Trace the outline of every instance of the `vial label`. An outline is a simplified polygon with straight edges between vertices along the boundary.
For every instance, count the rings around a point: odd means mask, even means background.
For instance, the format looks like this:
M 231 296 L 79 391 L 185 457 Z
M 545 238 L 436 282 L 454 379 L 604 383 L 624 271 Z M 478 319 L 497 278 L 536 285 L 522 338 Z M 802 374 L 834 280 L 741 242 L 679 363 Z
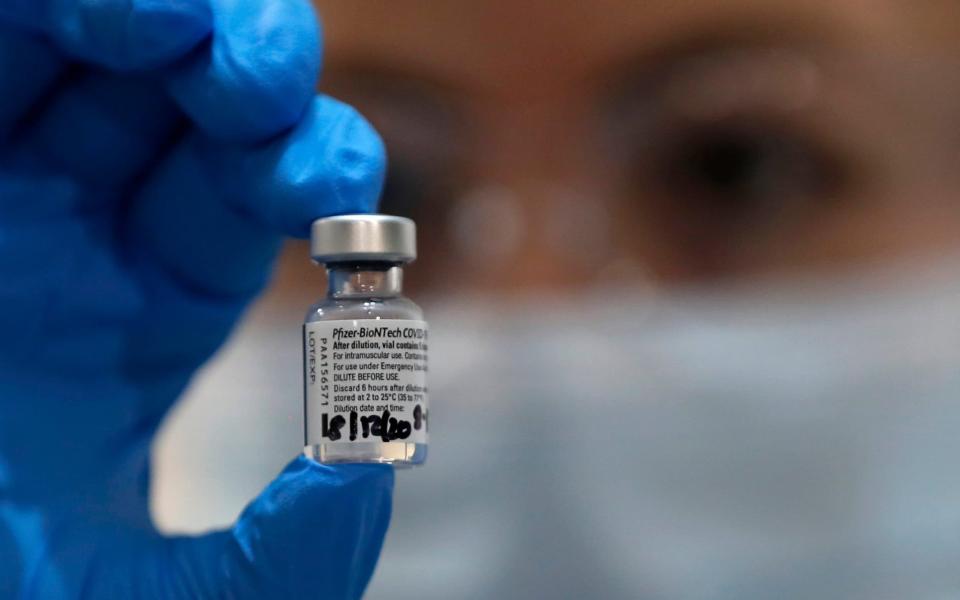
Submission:
M 396 442 L 427 443 L 428 408 L 427 371 L 428 332 L 426 322 L 415 320 L 358 319 L 309 322 L 304 326 L 305 418 L 307 445 L 360 442 Z

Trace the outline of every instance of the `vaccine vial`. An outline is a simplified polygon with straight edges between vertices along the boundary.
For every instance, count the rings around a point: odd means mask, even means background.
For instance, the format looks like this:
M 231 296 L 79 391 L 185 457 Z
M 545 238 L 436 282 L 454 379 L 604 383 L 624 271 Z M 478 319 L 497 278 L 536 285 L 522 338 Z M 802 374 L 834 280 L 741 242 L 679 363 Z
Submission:
M 403 266 L 416 258 L 415 223 L 409 219 L 393 216 L 360 214 L 335 216 L 314 221 L 311 232 L 311 254 L 314 261 L 325 266 L 328 280 L 326 296 L 310 308 L 303 327 L 304 363 L 305 456 L 323 463 L 387 463 L 402 467 L 423 464 L 427 454 L 429 414 L 428 410 L 427 367 L 428 331 L 420 307 L 402 295 Z

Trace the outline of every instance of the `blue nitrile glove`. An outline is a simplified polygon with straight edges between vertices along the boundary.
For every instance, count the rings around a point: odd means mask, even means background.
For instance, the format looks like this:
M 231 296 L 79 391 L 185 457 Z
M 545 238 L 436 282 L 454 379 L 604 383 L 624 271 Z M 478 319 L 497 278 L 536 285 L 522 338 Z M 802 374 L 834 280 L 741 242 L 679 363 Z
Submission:
M 318 27 L 307 0 L 0 0 L 0 598 L 353 598 L 361 595 L 374 567 L 389 517 L 394 472 L 375 466 L 326 467 L 299 457 L 246 509 L 233 529 L 200 537 L 165 538 L 155 531 L 148 511 L 149 448 L 159 423 L 199 365 L 220 345 L 248 303 L 265 284 L 282 234 L 303 236 L 316 216 L 372 210 L 381 187 L 385 158 L 380 140 L 366 122 L 347 106 L 313 94 L 320 56 Z

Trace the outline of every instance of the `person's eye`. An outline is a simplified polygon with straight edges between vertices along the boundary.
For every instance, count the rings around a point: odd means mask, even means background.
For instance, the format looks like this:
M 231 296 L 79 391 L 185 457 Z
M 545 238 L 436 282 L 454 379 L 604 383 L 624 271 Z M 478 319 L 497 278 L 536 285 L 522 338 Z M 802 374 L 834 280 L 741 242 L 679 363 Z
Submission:
M 380 204 L 380 211 L 387 214 L 409 217 L 416 220 L 420 217 L 432 183 L 429 176 L 406 161 L 398 159 L 393 159 L 387 172 Z
M 633 164 L 634 198 L 641 218 L 669 259 L 662 269 L 667 277 L 710 277 L 732 275 L 760 268 L 784 252 L 784 245 L 801 244 L 810 227 L 827 222 L 842 211 L 853 197 L 860 163 L 846 148 L 798 122 L 756 114 L 715 120 L 676 119 L 654 126 L 637 150 Z
M 708 222 L 715 228 L 763 227 L 785 218 L 798 218 L 828 207 L 836 198 L 843 184 L 844 169 L 841 161 L 824 148 L 785 128 L 769 125 L 759 125 L 710 123 L 688 126 L 666 132 L 647 158 L 647 181 L 661 198 L 663 208 L 679 219 Z

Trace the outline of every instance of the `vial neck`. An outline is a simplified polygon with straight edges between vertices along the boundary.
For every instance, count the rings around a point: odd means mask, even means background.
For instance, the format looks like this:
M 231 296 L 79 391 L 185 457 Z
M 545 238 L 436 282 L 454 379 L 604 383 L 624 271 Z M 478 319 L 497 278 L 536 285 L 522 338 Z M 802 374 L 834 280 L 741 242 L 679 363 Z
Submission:
M 339 298 L 390 297 L 401 295 L 402 290 L 402 268 L 394 263 L 381 263 L 363 262 L 358 263 L 328 264 L 327 268 L 328 288 L 327 293 L 328 297 Z

